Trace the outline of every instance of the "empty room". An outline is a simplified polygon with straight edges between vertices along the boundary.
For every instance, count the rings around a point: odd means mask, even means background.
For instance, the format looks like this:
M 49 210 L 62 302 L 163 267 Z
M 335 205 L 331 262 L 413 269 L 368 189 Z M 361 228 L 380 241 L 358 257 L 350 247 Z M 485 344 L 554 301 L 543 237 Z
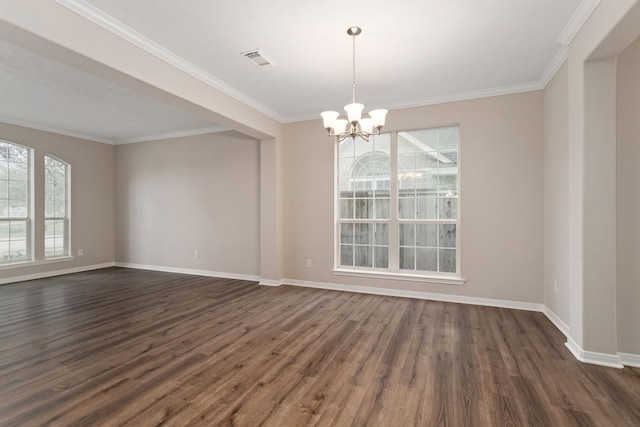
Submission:
M 640 13 L 640 0 L 424 0 L 339 2 L 195 0 L 0 0 L 0 426 L 639 426 L 640 420 L 640 170 Z

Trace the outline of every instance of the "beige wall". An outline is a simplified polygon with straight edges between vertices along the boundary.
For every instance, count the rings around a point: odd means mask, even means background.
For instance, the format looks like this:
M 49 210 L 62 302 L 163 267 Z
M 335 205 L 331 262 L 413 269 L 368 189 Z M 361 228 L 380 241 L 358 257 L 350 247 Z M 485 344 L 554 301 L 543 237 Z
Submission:
M 116 261 L 123 263 L 178 268 L 242 275 L 259 275 L 259 190 L 259 142 L 235 132 L 220 133 L 116 146 Z M 199 259 L 194 257 L 195 250 L 199 251 Z
M 640 290 L 640 209 L 640 147 L 640 84 L 638 78 L 640 74 L 640 37 L 618 57 L 617 78 L 617 301 L 618 351 L 625 353 L 640 354 Z
M 43 160 L 45 154 L 53 155 L 71 165 L 71 248 L 75 256 L 78 249 L 83 249 L 83 256 L 77 256 L 72 260 L 32 266 L 0 270 L 0 280 L 58 270 L 73 269 L 114 262 L 114 147 L 106 144 L 98 143 L 7 124 L 0 123 L 0 139 L 26 146 L 34 149 L 35 176 L 34 201 L 35 201 L 34 236 L 36 240 L 36 259 L 43 257 L 42 246 L 37 243 L 43 238 L 44 207 L 41 201 L 44 197 L 44 187 Z
M 568 104 L 568 67 L 566 61 L 544 90 L 544 297 L 545 305 L 566 325 L 570 323 L 569 260 L 568 231 L 569 227 L 568 194 L 569 147 Z
M 543 178 L 542 91 L 519 94 L 392 111 L 387 119 L 388 130 L 408 130 L 460 123 L 461 203 L 461 274 L 467 281 L 464 286 L 430 284 L 415 282 L 335 276 L 331 272 L 333 265 L 333 145 L 318 120 L 284 125 L 284 175 L 285 235 L 284 276 L 294 280 L 390 288 L 402 290 L 431 292 L 534 303 L 543 303 Z M 311 269 L 305 266 L 305 259 L 312 259 Z

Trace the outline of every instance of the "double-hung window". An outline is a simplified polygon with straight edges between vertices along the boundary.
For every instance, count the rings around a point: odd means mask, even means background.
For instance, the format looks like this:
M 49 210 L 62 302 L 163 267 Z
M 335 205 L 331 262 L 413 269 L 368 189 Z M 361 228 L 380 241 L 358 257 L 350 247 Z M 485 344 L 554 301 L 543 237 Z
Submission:
M 69 256 L 69 207 L 68 198 L 69 164 L 50 156 L 44 156 L 45 174 L 45 214 L 44 223 L 45 227 L 44 246 L 44 250 L 45 258 L 51 258 Z
M 22 146 L 0 140 L 0 265 L 32 260 L 31 241 L 32 230 L 31 215 L 31 150 Z
M 379 272 L 421 277 L 435 276 L 456 277 L 459 273 L 459 212 L 458 126 L 395 132 L 370 137 L 369 141 L 347 138 L 339 144 L 337 158 L 338 175 L 337 179 L 336 270 Z

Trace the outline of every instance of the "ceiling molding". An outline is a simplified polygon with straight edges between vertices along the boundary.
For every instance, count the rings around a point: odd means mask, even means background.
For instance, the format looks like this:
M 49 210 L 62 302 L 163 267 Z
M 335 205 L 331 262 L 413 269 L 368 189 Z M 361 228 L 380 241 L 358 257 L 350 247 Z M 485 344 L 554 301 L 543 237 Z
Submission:
M 545 69 L 540 79 L 541 85 L 544 89 L 566 61 L 568 57 L 569 48 L 566 46 L 561 46 Z
M 4 123 L 36 130 L 57 134 L 90 141 L 112 145 L 116 144 L 116 141 L 107 138 L 99 137 L 95 135 L 65 130 L 36 123 L 13 118 L 5 116 L 0 116 L 0 123 Z
M 162 134 L 132 138 L 115 140 L 116 145 L 128 144 L 151 141 L 164 140 L 174 138 L 194 136 L 215 133 L 226 131 L 230 129 L 223 126 L 214 126 L 212 127 L 180 131 Z
M 253 108 L 280 123 L 289 123 L 319 119 L 319 114 L 309 114 L 294 116 L 284 116 L 257 101 L 225 83 L 127 26 L 83 0 L 54 0 L 59 4 L 114 34 L 210 86 Z M 563 64 L 568 56 L 568 46 L 601 1 L 602 0 L 582 0 L 556 41 L 561 45 L 537 81 L 527 82 L 513 85 L 440 95 L 388 104 L 383 107 L 392 110 L 418 107 L 533 91 L 544 89 Z M 113 144 L 124 144 L 144 141 L 210 133 L 210 130 L 195 129 L 195 130 L 106 142 Z M 91 136 L 90 140 L 97 140 Z
M 600 4 L 601 0 L 582 0 L 578 7 L 561 33 L 556 41 L 563 46 L 569 46 L 569 45 L 590 16 L 598 5 Z
M 519 84 L 478 90 L 447 94 L 439 96 L 410 100 L 405 102 L 391 103 L 383 107 L 373 105 L 372 108 L 385 108 L 389 110 L 395 110 L 409 108 L 414 108 L 432 105 L 443 104 L 453 102 L 463 101 L 500 96 L 528 92 L 545 89 L 541 81 L 536 81 Z M 307 115 L 292 117 L 288 118 L 284 123 L 289 123 L 320 119 L 320 113 L 313 115 Z
M 275 120 L 282 123 L 284 119 L 280 114 L 250 97 L 230 86 L 198 67 L 132 29 L 100 10 L 82 0 L 54 0 L 59 4 L 112 33 L 193 77 L 247 105 Z

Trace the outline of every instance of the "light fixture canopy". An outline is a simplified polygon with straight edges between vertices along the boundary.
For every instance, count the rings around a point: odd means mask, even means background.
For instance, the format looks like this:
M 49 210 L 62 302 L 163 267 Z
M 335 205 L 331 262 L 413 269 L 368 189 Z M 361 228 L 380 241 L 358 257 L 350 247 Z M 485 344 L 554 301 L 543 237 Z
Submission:
M 356 26 L 352 26 L 347 29 L 347 34 L 353 37 L 353 61 L 352 96 L 352 102 L 344 107 L 344 109 L 347 115 L 347 119 L 339 119 L 340 113 L 333 111 L 326 111 L 321 113 L 324 128 L 328 131 L 329 136 L 336 136 L 339 143 L 349 136 L 354 139 L 360 137 L 368 142 L 370 135 L 379 135 L 381 130 L 385 124 L 385 118 L 387 113 L 387 109 L 377 109 L 369 112 L 369 117 L 362 117 L 362 113 L 364 105 L 356 102 L 356 83 L 355 60 L 356 50 L 355 37 L 361 33 L 362 29 Z

